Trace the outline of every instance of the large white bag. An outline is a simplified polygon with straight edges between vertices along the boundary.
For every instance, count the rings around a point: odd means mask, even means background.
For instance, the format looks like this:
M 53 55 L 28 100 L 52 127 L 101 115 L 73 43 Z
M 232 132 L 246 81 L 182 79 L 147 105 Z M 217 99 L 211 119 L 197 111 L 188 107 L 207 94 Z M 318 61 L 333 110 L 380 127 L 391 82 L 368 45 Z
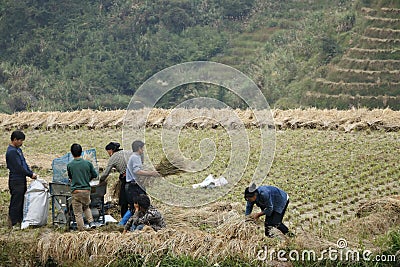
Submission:
M 26 192 L 24 197 L 23 220 L 21 224 L 21 229 L 24 229 L 30 226 L 42 226 L 47 224 L 48 211 L 49 207 L 49 189 L 47 181 L 41 179 L 37 179 L 31 182 Z

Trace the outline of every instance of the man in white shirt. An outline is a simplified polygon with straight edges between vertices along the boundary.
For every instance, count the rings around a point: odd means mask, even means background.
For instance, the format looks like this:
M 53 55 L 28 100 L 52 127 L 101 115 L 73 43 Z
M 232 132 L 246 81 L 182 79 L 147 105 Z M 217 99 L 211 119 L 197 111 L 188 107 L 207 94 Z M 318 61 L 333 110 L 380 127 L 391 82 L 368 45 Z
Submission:
M 126 182 L 125 189 L 127 200 L 130 206 L 131 211 L 133 209 L 136 198 L 141 194 L 146 194 L 145 190 L 137 183 L 138 176 L 161 176 L 157 171 L 142 170 L 143 164 L 142 159 L 144 151 L 144 144 L 141 140 L 137 140 L 132 143 L 132 149 L 133 153 L 130 157 L 127 165 L 126 176 Z

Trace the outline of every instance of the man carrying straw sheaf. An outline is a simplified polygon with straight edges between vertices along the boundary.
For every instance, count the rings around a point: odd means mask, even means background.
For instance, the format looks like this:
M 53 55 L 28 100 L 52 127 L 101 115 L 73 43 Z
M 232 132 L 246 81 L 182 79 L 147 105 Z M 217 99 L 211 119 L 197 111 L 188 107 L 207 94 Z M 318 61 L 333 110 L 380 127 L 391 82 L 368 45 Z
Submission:
M 144 144 L 141 140 L 137 140 L 132 143 L 132 149 L 133 153 L 130 157 L 127 165 L 126 176 L 126 182 L 125 189 L 127 200 L 130 206 L 131 211 L 135 210 L 134 209 L 134 203 L 137 197 L 142 194 L 146 194 L 145 190 L 137 183 L 138 179 L 138 176 L 161 176 L 157 171 L 143 170 L 143 164 Z

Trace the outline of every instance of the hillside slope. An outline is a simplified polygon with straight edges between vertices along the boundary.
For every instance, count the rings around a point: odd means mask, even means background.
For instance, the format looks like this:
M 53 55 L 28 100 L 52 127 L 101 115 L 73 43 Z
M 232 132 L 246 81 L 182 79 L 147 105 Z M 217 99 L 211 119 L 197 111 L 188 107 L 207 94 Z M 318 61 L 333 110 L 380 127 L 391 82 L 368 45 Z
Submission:
M 313 101 L 317 106 L 324 107 L 334 107 L 343 108 L 364 106 L 372 108 L 381 107 L 390 107 L 396 109 L 400 109 L 400 9 L 386 6 L 372 8 L 368 7 L 361 7 L 361 13 L 362 19 L 366 25 L 365 29 L 361 35 L 354 38 L 352 47 L 346 51 L 337 64 L 330 64 L 326 77 L 317 79 L 316 91 L 307 93 L 310 102 Z
M 100 1 L 20 1 L 4 0 L 0 4 L 0 112 L 10 113 L 23 110 L 66 111 L 86 109 L 125 109 L 132 96 L 144 81 L 162 69 L 188 61 L 215 61 L 235 67 L 254 80 L 271 105 L 277 108 L 318 107 L 333 107 L 346 109 L 350 106 L 383 107 L 399 108 L 398 93 L 399 28 L 398 17 L 399 1 L 381 0 L 372 6 L 369 0 L 346 1 L 340 0 L 275 0 L 271 1 L 257 0 L 201 0 Z M 247 108 L 228 90 L 214 86 L 196 84 L 182 86 L 160 100 L 159 107 L 170 108 L 191 97 L 211 96 L 234 108 Z

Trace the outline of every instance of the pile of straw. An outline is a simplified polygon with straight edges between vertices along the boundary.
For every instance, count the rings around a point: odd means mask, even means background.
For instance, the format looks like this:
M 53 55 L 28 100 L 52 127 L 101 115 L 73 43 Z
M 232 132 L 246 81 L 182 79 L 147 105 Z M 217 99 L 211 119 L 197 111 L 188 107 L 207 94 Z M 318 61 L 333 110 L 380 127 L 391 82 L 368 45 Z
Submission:
M 392 197 L 387 197 L 380 199 L 371 200 L 361 205 L 358 209 L 356 213 L 356 216 L 360 218 L 365 217 L 371 214 L 383 213 L 384 212 L 388 213 L 392 212 L 393 213 L 400 214 L 400 196 L 390 196 Z
M 338 239 L 344 237 L 344 232 L 350 247 L 358 248 L 359 244 L 360 237 L 363 237 L 363 246 L 368 247 L 377 252 L 382 248 L 380 247 L 376 247 L 376 238 L 381 235 L 386 234 L 391 229 L 399 225 L 400 221 L 400 196 L 391 196 L 378 199 L 373 199 L 366 202 L 361 205 L 356 212 L 355 217 L 349 221 L 344 223 L 339 227 L 330 232 L 332 239 L 335 237 Z
M 118 259 L 122 255 L 141 255 L 145 257 L 145 262 L 159 259 L 168 253 L 177 256 L 190 256 L 195 259 L 206 257 L 210 263 L 216 263 L 230 257 L 239 257 L 245 260 L 254 260 L 260 247 L 266 243 L 274 241 L 264 237 L 263 227 L 253 222 L 247 222 L 242 214 L 233 209 L 213 213 L 218 213 L 220 220 L 219 224 L 208 231 L 200 230 L 189 225 L 183 221 L 177 222 L 185 216 L 175 216 L 175 222 L 170 222 L 167 217 L 167 228 L 157 232 L 151 231 L 141 231 L 122 234 L 118 232 L 98 232 L 101 230 L 75 233 L 49 233 L 40 238 L 38 245 L 38 252 L 42 262 L 46 262 L 50 257 L 57 262 L 65 264 L 78 260 L 89 260 L 92 265 L 110 263 Z M 211 213 L 212 207 L 188 210 L 195 218 L 197 211 L 201 213 L 199 217 L 217 215 Z
M 398 198 L 393 197 L 389 200 L 384 199 L 367 203 L 360 209 L 369 212 L 367 216 L 353 219 L 330 233 L 330 240 L 305 230 L 294 240 L 288 239 L 280 234 L 278 239 L 264 238 L 264 229 L 262 221 L 256 222 L 246 220 L 243 214 L 243 203 L 225 203 L 221 202 L 195 209 L 181 209 L 169 206 L 162 209 L 168 227 L 157 232 L 145 230 L 123 234 L 111 228 L 104 230 L 100 229 L 88 232 L 63 233 L 53 232 L 45 234 L 40 238 L 37 247 L 37 252 L 43 264 L 50 258 L 59 263 L 65 265 L 78 261 L 87 261 L 92 266 L 107 266 L 127 255 L 141 255 L 144 259 L 144 264 L 159 260 L 167 254 L 177 256 L 189 256 L 194 259 L 207 258 L 211 265 L 222 261 L 227 258 L 237 257 L 249 262 L 257 260 L 258 253 L 262 247 L 287 248 L 293 241 L 298 246 L 318 251 L 331 247 L 335 247 L 338 238 L 343 238 L 344 231 L 349 242 L 349 248 L 357 248 L 359 244 L 351 240 L 357 240 L 360 234 L 376 235 L 384 233 L 389 229 L 400 222 L 398 207 Z M 391 207 L 389 211 L 381 210 L 380 206 Z M 364 243 L 372 248 L 374 244 Z M 375 212 L 369 213 L 370 210 Z
M 343 125 L 352 124 L 355 120 L 366 125 L 362 129 L 400 131 L 400 111 L 395 111 L 388 109 L 378 109 L 370 110 L 364 109 L 342 110 L 320 110 L 311 108 L 303 110 L 299 109 L 287 110 L 272 110 L 274 121 L 270 120 L 266 115 L 270 111 L 262 110 L 257 111 L 243 110 L 235 110 L 238 120 L 232 116 L 232 110 L 224 109 L 218 110 L 208 109 L 176 109 L 170 115 L 170 110 L 154 109 L 147 118 L 148 109 L 125 111 L 121 110 L 113 111 L 100 111 L 86 110 L 70 112 L 23 112 L 11 114 L 0 114 L 0 129 L 11 130 L 17 128 L 50 129 L 86 127 L 90 129 L 115 128 L 121 128 L 124 124 L 132 129 L 141 129 L 146 127 L 155 128 L 173 129 L 185 127 L 200 128 L 216 128 L 224 126 L 225 128 L 232 129 L 243 127 L 273 127 L 273 123 L 277 129 L 315 128 L 320 129 L 341 130 Z M 325 95 L 309 92 L 309 96 L 320 97 L 325 97 Z M 383 100 L 396 97 L 392 96 L 379 96 L 378 98 Z M 357 87 L 367 83 L 351 83 Z M 333 98 L 342 97 L 338 95 L 326 95 Z M 371 98 L 371 96 L 358 96 L 358 98 Z M 337 83 L 341 86 L 345 86 L 345 83 Z M 379 124 L 370 123 L 379 120 Z M 389 85 L 396 87 L 396 82 Z M 325 83 L 323 79 L 318 82 Z

